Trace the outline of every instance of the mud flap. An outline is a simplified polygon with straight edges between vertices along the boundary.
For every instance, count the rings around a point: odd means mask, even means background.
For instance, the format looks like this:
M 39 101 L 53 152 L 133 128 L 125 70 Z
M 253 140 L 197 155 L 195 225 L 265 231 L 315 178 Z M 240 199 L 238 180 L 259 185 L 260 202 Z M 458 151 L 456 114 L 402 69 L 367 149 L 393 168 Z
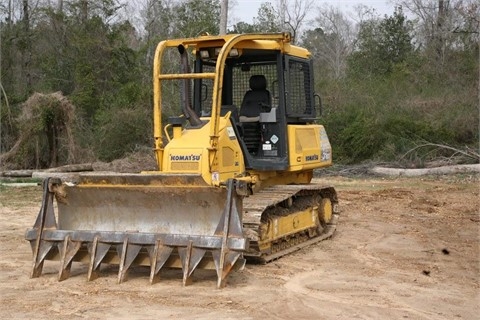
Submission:
M 126 281 L 130 266 L 141 265 L 150 267 L 150 284 L 159 281 L 161 268 L 181 268 L 183 273 L 183 285 L 189 284 L 196 268 L 216 270 L 218 288 L 224 287 L 230 271 L 244 267 L 243 253 L 248 249 L 248 241 L 243 234 L 242 223 L 242 198 L 236 192 L 238 182 L 230 179 L 224 188 L 207 186 L 199 176 L 149 175 L 123 175 L 87 176 L 81 178 L 73 184 L 53 178 L 44 179 L 42 205 L 33 229 L 27 230 L 25 238 L 30 242 L 33 254 L 31 278 L 40 277 L 45 260 L 56 260 L 60 262 L 58 280 L 68 279 L 73 261 L 88 263 L 87 280 L 98 278 L 102 263 L 118 265 L 118 283 Z M 58 208 L 56 213 L 54 209 L 54 197 Z

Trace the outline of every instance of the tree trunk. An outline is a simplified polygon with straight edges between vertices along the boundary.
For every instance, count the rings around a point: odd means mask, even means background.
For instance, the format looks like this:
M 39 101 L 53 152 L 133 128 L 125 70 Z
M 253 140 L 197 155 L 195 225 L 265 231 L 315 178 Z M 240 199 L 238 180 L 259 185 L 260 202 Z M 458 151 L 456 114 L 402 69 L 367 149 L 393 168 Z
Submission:
M 455 173 L 480 172 L 480 164 L 472 164 L 470 165 L 458 165 L 439 167 L 432 168 L 414 169 L 389 168 L 381 167 L 375 167 L 370 170 L 372 173 L 385 176 L 408 176 L 410 177 L 415 176 L 432 175 L 455 174 Z
M 227 32 L 227 28 L 228 8 L 228 0 L 222 0 L 221 3 L 220 21 L 219 32 L 220 35 L 225 35 Z
M 28 0 L 23 0 L 23 18 L 22 20 L 23 24 L 24 38 L 23 36 L 24 45 L 22 49 L 23 62 L 24 66 L 25 84 L 25 89 L 26 97 L 32 93 L 32 85 L 30 69 L 31 56 L 32 54 L 30 38 L 30 24 L 29 7 Z
M 81 0 L 81 16 L 82 24 L 86 25 L 85 24 L 88 18 L 88 0 Z
M 51 169 L 51 167 L 56 167 L 58 164 L 58 155 L 57 148 L 58 150 L 57 142 L 58 138 L 57 137 L 57 128 L 54 122 L 53 122 L 49 124 L 48 124 L 46 132 L 47 136 L 49 157 L 48 161 L 48 165 Z
M 435 49 L 438 61 L 440 66 L 443 66 L 444 62 L 444 52 L 445 42 L 444 27 L 445 23 L 446 9 L 444 0 L 438 0 L 438 12 L 436 24 L 435 43 Z
M 0 176 L 3 177 L 31 177 L 34 171 L 35 170 L 8 170 L 6 171 L 0 172 Z
M 90 163 L 84 163 L 82 164 L 76 164 L 66 165 L 45 170 L 47 172 L 78 172 L 93 171 L 93 165 Z
M 12 0 L 9 0 L 8 5 L 7 21 L 7 25 L 10 27 L 12 24 Z

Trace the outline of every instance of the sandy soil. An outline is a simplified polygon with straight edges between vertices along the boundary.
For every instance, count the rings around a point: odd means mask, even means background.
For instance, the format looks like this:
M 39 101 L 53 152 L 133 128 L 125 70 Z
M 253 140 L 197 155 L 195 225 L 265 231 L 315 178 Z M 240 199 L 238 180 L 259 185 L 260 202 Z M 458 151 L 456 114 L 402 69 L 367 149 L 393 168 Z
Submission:
M 480 310 L 479 177 L 466 175 L 436 178 L 399 178 L 393 179 L 332 177 L 320 179 L 316 182 L 335 185 L 339 194 L 341 215 L 336 234 L 332 239 L 316 244 L 266 265 L 247 265 L 245 270 L 231 274 L 226 289 L 215 290 L 216 275 L 202 271 L 192 286 L 182 287 L 180 272 L 174 271 L 165 273 L 160 283 L 148 285 L 148 270 L 136 268 L 130 271 L 128 281 L 118 286 L 115 266 L 103 269 L 101 278 L 91 282 L 86 282 L 86 266 L 74 264 L 71 278 L 57 283 L 57 263 L 47 262 L 40 278 L 30 280 L 31 256 L 30 246 L 24 239 L 24 233 L 33 223 L 39 209 L 41 193 L 40 187 L 16 188 L 0 188 L 0 319 L 75 319 L 79 318 L 98 319 L 311 319 L 479 319 Z

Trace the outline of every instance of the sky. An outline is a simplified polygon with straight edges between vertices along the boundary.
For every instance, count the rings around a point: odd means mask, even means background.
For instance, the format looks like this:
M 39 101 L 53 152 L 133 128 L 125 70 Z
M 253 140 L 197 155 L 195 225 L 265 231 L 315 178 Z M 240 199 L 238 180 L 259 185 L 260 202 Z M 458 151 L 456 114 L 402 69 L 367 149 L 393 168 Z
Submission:
M 394 5 L 391 0 L 314 0 L 314 6 L 316 7 L 325 4 L 340 8 L 342 11 L 349 12 L 353 12 L 354 5 L 362 4 L 375 9 L 380 16 L 393 14 L 394 9 Z M 269 2 L 266 0 L 229 0 L 229 5 L 233 5 L 235 6 L 229 10 L 229 23 L 232 19 L 249 23 L 253 23 L 253 18 L 257 16 L 258 9 L 263 2 Z M 275 0 L 270 2 L 274 4 L 277 2 Z M 312 14 L 314 14 L 316 10 L 312 10 Z

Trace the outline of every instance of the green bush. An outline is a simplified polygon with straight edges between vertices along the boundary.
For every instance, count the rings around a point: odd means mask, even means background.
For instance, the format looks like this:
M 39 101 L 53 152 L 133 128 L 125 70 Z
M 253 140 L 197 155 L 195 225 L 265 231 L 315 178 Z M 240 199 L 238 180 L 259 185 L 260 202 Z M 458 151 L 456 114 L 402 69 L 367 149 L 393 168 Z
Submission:
M 446 148 L 417 147 L 428 143 L 451 146 L 461 149 L 468 147 L 478 151 L 479 131 L 479 115 L 475 101 L 472 86 L 456 84 L 454 88 L 447 85 L 434 75 L 419 76 L 418 71 L 408 70 L 407 65 L 403 65 L 388 77 L 373 77 L 359 81 L 351 78 L 344 81 L 334 83 L 321 91 L 329 93 L 324 99 L 325 109 L 323 120 L 332 144 L 336 162 L 351 164 L 365 161 L 400 162 L 405 165 L 421 166 L 427 161 L 452 156 L 452 151 Z
M 112 108 L 99 112 L 96 118 L 95 130 L 92 136 L 95 138 L 94 147 L 95 152 L 100 161 L 111 161 L 122 157 L 127 153 L 134 151 L 140 146 L 153 145 L 151 141 L 152 131 L 152 120 L 150 106 L 146 107 L 124 108 Z

